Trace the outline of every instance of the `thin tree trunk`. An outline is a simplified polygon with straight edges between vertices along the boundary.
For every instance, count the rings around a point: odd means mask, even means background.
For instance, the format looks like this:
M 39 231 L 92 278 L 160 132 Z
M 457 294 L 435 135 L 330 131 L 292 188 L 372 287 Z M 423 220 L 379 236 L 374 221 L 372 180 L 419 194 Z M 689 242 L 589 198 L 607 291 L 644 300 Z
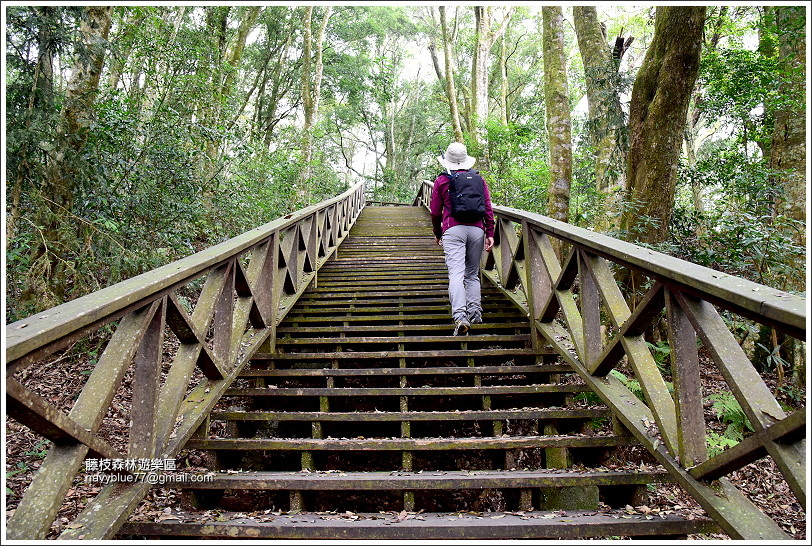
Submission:
M 515 8 L 511 7 L 505 13 L 502 21 L 496 30 L 492 30 L 494 14 L 494 7 L 474 6 L 476 25 L 475 43 L 472 64 L 471 91 L 471 111 L 472 139 L 475 146 L 480 145 L 484 135 L 484 126 L 489 116 L 490 54 L 494 43 L 504 32 Z M 481 168 L 487 168 L 487 155 L 483 154 L 484 164 Z
M 612 85 L 616 80 L 617 66 L 612 57 L 612 52 L 604 38 L 595 8 L 575 6 L 573 10 L 573 19 L 581 56 L 586 76 L 586 85 L 592 142 L 596 152 L 595 163 L 595 175 L 596 189 L 605 196 L 623 184 L 622 173 L 612 168 L 613 159 L 624 156 L 626 151 L 619 139 L 619 133 L 625 124 L 624 115 L 621 108 L 618 89 Z
M 499 68 L 500 70 L 500 120 L 503 126 L 508 126 L 508 80 L 507 57 L 507 45 L 506 41 L 507 37 L 507 32 L 502 37 L 500 48 Z
M 446 93 L 449 104 L 451 119 L 456 142 L 463 142 L 464 137 L 461 126 L 456 96 L 456 91 L 454 83 L 454 75 L 451 62 L 451 54 L 446 23 L 446 15 L 444 6 L 439 6 L 440 22 L 441 27 L 445 62 L 446 88 Z
M 126 66 L 133 49 L 133 39 L 132 34 L 136 33 L 146 18 L 146 11 L 140 11 L 136 14 L 131 14 L 121 26 L 121 34 L 114 38 L 114 43 L 120 44 L 124 42 L 118 49 L 118 53 L 111 58 L 108 80 L 108 86 L 110 90 L 115 91 L 119 84 L 123 71 Z
M 630 146 L 628 162 L 628 194 L 630 205 L 624 212 L 621 226 L 631 239 L 647 243 L 661 242 L 666 238 L 675 195 L 677 166 L 689 102 L 698 71 L 706 7 L 685 7 L 659 6 L 656 12 L 654 35 L 634 84 L 630 108 Z
M 550 153 L 550 187 L 548 193 L 548 215 L 557 220 L 567 222 L 569 218 L 569 204 L 572 167 L 571 125 L 568 88 L 564 53 L 563 26 L 563 13 L 561 7 L 545 6 L 542 8 L 543 26 L 543 45 L 545 101 Z
M 309 195 L 308 182 L 312 176 L 312 170 L 313 140 L 312 127 L 318 112 L 321 82 L 323 75 L 322 47 L 327 24 L 332 12 L 332 7 L 327 8 L 316 36 L 314 45 L 312 33 L 312 24 L 313 6 L 308 6 L 305 11 L 304 24 L 304 44 L 302 78 L 302 96 L 304 111 L 304 140 L 302 152 L 303 168 L 300 192 L 305 201 L 309 201 Z

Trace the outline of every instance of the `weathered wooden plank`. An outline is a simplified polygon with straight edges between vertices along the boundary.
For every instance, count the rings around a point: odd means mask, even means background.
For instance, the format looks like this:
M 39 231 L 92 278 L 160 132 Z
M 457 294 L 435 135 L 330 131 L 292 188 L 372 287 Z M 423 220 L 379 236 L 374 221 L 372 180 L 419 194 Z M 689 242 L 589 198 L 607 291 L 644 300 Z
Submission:
M 364 396 L 451 396 L 464 395 L 499 394 L 510 395 L 552 393 L 575 393 L 589 390 L 584 384 L 545 384 L 543 385 L 519 386 L 514 385 L 504 386 L 452 387 L 412 387 L 402 388 L 392 387 L 370 388 L 353 388 L 349 387 L 331 388 L 279 388 L 275 387 L 261 388 L 230 388 L 224 393 L 228 396 Z
M 519 366 L 515 365 L 497 366 L 453 366 L 410 368 L 319 368 L 314 369 L 304 368 L 266 369 L 244 369 L 240 374 L 240 378 L 253 377 L 296 377 L 381 376 L 428 375 L 442 375 L 450 373 L 457 375 L 551 373 L 571 372 L 572 370 L 568 365 L 534 364 Z
M 415 438 L 353 439 L 222 439 L 190 439 L 185 446 L 192 449 L 242 450 L 355 451 L 377 450 L 386 451 L 421 451 L 476 450 L 561 447 L 574 448 L 593 448 L 636 444 L 632 438 L 603 435 L 598 436 L 558 436 L 457 438 Z
M 597 284 L 594 277 L 589 271 L 586 263 L 587 257 L 585 252 L 577 252 L 580 287 L 581 313 L 583 318 L 584 346 L 583 362 L 592 363 L 600 356 L 603 346 L 603 338 L 601 330 L 601 310 Z
M 477 349 L 463 350 L 451 349 L 453 350 L 411 351 L 366 351 L 344 352 L 314 353 L 310 352 L 304 353 L 288 353 L 276 354 L 260 353 L 254 356 L 254 360 L 289 360 L 350 359 L 393 358 L 415 358 L 446 357 L 495 356 L 535 355 L 539 352 L 532 349 Z
M 625 353 L 622 342 L 624 338 L 629 337 L 633 338 L 641 336 L 653 319 L 662 309 L 664 305 L 663 286 L 659 283 L 655 283 L 631 315 L 621 324 L 619 332 L 607 345 L 601 354 L 588 368 L 594 376 L 605 376 L 618 363 Z M 621 318 L 626 314 L 621 312 L 616 318 Z
M 164 300 L 154 314 L 135 354 L 132 386 L 131 419 L 128 456 L 132 458 L 152 458 L 156 454 L 157 442 L 157 425 L 156 415 L 162 359 L 164 334 L 166 323 L 166 305 Z
M 34 393 L 12 378 L 6 378 L 6 414 L 56 444 L 71 444 L 82 443 L 86 445 L 95 456 L 106 458 L 124 458 L 121 453 L 106 442 L 83 428 L 68 416 L 50 403 Z
M 593 281 L 597 286 L 606 305 L 610 320 L 615 328 L 618 328 L 626 322 L 631 315 L 631 312 L 614 278 L 607 261 L 603 258 L 588 253 L 582 250 L 581 254 L 587 269 L 587 273 L 592 277 Z
M 508 472 L 482 471 L 451 471 L 414 473 L 409 471 L 391 472 L 342 472 L 338 473 L 306 472 L 258 472 L 189 474 L 187 479 L 177 480 L 181 487 L 192 489 L 288 490 L 317 491 L 339 490 L 356 491 L 376 491 L 420 489 L 477 489 L 553 487 L 604 486 L 639 485 L 674 482 L 667 472 L 576 471 L 564 469 L 560 471 L 547 469 L 528 471 L 519 470 Z
M 214 318 L 218 301 L 221 299 L 221 295 L 223 291 L 227 290 L 226 285 L 232 264 L 231 262 L 227 262 L 216 267 L 209 271 L 204 284 L 191 315 L 191 321 L 199 332 L 207 332 Z
M 779 441 L 785 443 L 791 443 L 802 441 L 805 434 L 806 422 L 805 410 L 800 410 L 762 431 L 752 434 L 736 445 L 690 469 L 689 473 L 698 480 L 710 480 L 717 479 L 743 467 L 748 464 L 768 455 L 765 443 Z
M 356 325 L 312 326 L 302 327 L 298 326 L 292 327 L 285 323 L 276 329 L 279 334 L 299 333 L 303 331 L 310 333 L 321 333 L 328 332 L 333 333 L 382 332 L 403 332 L 448 330 L 449 324 L 424 324 Z M 508 320 L 504 322 L 490 322 L 487 312 L 483 317 L 484 321 L 480 327 L 485 331 L 491 332 L 497 329 L 501 330 L 522 329 L 526 331 L 529 326 L 526 321 L 519 322 Z M 489 335 L 487 334 L 470 334 L 474 335 Z
M 677 437 L 677 427 L 675 403 L 645 341 L 642 336 L 629 337 L 624 335 L 621 340 L 630 365 L 650 407 L 663 440 L 671 453 L 676 454 L 678 442 Z
M 384 344 L 403 343 L 407 344 L 444 342 L 469 343 L 522 342 L 530 340 L 530 335 L 514 335 L 483 334 L 464 336 L 454 336 L 450 331 L 447 335 L 395 337 L 391 336 L 369 337 L 314 337 L 282 338 L 277 341 L 277 345 L 282 346 L 310 345 L 361 344 Z
M 219 362 L 224 370 L 228 370 L 232 364 L 231 354 L 232 342 L 232 332 L 234 320 L 234 291 L 236 260 L 232 260 L 225 273 L 222 290 L 218 292 L 214 303 L 212 324 L 213 336 L 211 342 L 212 353 Z
M 686 520 L 673 515 L 651 519 L 620 513 L 600 514 L 568 511 L 564 512 L 493 513 L 479 515 L 471 514 L 420 514 L 419 518 L 398 519 L 394 516 L 379 514 L 357 514 L 357 518 L 344 518 L 339 515 L 328 516 L 290 515 L 272 516 L 260 522 L 246 518 L 223 522 L 196 521 L 149 523 L 127 523 L 122 532 L 133 535 L 157 535 L 236 538 L 293 539 L 383 540 L 516 539 L 570 539 L 594 537 L 685 535 L 699 533 L 711 533 L 719 528 L 707 519 Z
M 159 453 L 163 450 L 176 422 L 177 416 L 202 348 L 202 344 L 196 343 L 194 344 L 182 344 L 178 349 L 164 384 L 160 392 L 156 414 L 157 423 L 156 438 L 156 443 Z
M 330 307 L 297 306 L 295 316 L 325 316 L 329 317 L 362 312 L 366 314 L 383 314 L 390 315 L 402 313 L 406 314 L 435 313 L 447 314 L 449 305 L 447 301 L 438 300 L 434 305 L 422 305 L 415 302 L 409 302 L 407 307 L 403 307 L 403 301 L 377 306 L 371 306 L 369 301 L 362 303 L 355 302 L 346 306 L 335 304 Z M 492 305 L 488 307 L 488 312 L 507 312 L 514 311 L 515 307 L 508 302 L 498 305 Z M 325 286 L 321 288 L 328 290 Z
M 248 411 L 227 412 L 213 412 L 210 418 L 226 420 L 287 421 L 310 421 L 314 420 L 325 421 L 357 422 L 386 421 L 454 421 L 481 420 L 576 419 L 585 419 L 604 418 L 610 415 L 609 410 L 595 409 L 539 409 L 537 410 L 486 410 L 413 412 L 408 411 L 390 412 L 255 412 Z
M 671 367 L 676 403 L 676 421 L 679 459 L 684 467 L 693 466 L 707 459 L 707 449 L 705 435 L 706 426 L 704 418 L 704 412 L 696 334 L 678 303 L 667 289 L 665 293 L 669 345 L 671 349 Z

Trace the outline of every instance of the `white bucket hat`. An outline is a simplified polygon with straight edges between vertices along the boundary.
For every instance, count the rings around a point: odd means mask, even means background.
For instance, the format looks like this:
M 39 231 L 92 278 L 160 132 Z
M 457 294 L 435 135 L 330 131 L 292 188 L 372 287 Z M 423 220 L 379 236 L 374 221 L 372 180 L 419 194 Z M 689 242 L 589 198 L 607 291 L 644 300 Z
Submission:
M 444 167 L 450 170 L 468 170 L 475 164 L 476 160 L 474 157 L 468 156 L 466 147 L 463 143 L 453 142 L 448 147 L 445 153 L 445 160 L 442 155 L 437 157 L 438 162 Z

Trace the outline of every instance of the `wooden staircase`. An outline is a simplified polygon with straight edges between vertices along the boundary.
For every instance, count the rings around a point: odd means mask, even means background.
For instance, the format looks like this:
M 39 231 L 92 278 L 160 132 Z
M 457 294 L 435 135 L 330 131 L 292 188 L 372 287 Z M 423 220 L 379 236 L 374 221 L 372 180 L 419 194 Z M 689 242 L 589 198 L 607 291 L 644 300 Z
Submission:
M 325 539 L 496 539 L 500 538 L 677 537 L 717 531 L 717 525 L 704 517 L 690 520 L 674 515 L 627 513 L 626 505 L 642 504 L 647 487 L 672 480 L 666 471 L 641 471 L 619 457 L 634 451 L 636 442 L 603 405 L 587 402 L 589 387 L 546 346 L 533 347 L 528 319 L 495 285 L 483 284 L 484 324 L 476 325 L 469 336 L 453 337 L 443 253 L 434 241 L 427 212 L 417 207 L 366 207 L 332 261 L 326 264 L 277 329 L 276 346 L 257 353 L 186 447 L 186 453 L 203 453 L 211 468 L 171 487 L 182 490 L 183 508 L 149 522 L 132 519 L 119 530 L 118 537 L 187 537 Z M 609 461 L 626 470 L 609 470 Z

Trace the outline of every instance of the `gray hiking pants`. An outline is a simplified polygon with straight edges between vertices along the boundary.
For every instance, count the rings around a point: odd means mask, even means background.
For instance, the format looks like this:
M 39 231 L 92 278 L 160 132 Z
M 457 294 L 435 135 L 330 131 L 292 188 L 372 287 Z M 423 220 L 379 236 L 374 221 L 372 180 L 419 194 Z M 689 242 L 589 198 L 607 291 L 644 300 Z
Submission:
M 464 320 L 469 321 L 474 315 L 482 312 L 481 302 L 480 279 L 479 275 L 481 258 L 484 246 L 484 232 L 480 227 L 464 225 L 456 225 L 447 229 L 444 233 L 442 239 L 449 279 L 449 296 L 454 322 Z

